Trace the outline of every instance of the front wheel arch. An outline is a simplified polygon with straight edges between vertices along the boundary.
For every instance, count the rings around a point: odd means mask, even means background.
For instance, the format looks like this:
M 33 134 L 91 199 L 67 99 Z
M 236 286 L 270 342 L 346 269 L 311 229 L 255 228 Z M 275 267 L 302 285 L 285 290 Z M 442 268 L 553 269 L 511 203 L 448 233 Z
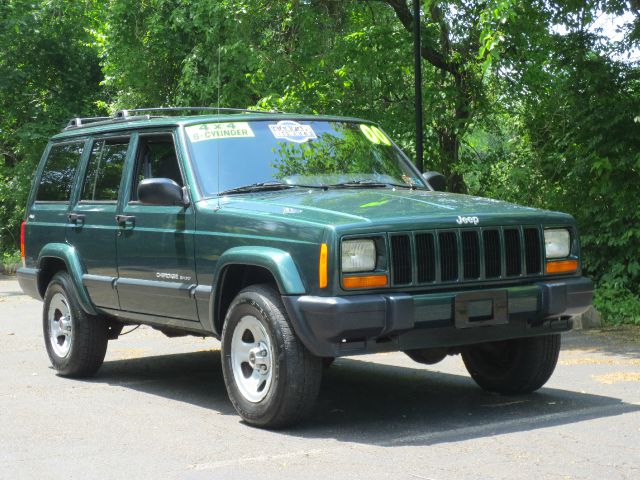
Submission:
M 235 294 L 249 285 L 263 283 L 273 284 L 280 295 L 301 295 L 306 293 L 306 288 L 296 264 L 289 252 L 276 248 L 260 246 L 242 246 L 231 248 L 223 253 L 218 260 L 213 275 L 213 279 L 209 302 L 208 319 L 208 325 L 204 325 L 216 336 L 221 336 L 225 315 L 224 298 L 221 293 L 228 285 L 229 273 L 239 270 L 245 270 L 257 274 L 256 278 L 242 282 L 242 287 L 233 289 Z M 226 308 L 231 303 L 227 301 Z
M 219 286 L 215 293 L 214 307 L 212 316 L 214 333 L 221 336 L 226 316 L 233 300 L 240 291 L 252 285 L 263 284 L 270 285 L 281 294 L 274 276 L 271 271 L 263 267 L 253 265 L 233 264 L 225 267 L 220 276 Z

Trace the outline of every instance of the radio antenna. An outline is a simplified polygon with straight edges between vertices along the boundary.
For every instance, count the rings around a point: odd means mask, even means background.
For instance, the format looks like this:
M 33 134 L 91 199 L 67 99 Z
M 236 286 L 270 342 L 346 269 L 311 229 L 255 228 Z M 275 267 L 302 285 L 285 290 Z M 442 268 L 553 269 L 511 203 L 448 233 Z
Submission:
M 218 49 L 218 57 L 217 74 L 218 78 L 217 81 L 218 85 L 217 106 L 218 110 L 218 114 L 220 114 L 220 109 L 221 87 L 221 71 L 220 73 L 221 65 L 221 48 L 219 44 Z
M 217 207 L 218 211 L 221 208 L 220 203 L 220 198 L 219 194 L 220 190 L 220 142 L 215 142 L 216 146 L 216 162 L 217 190 L 218 194 L 217 199 Z M 218 97 L 217 101 L 218 115 L 220 115 L 221 80 L 220 67 L 221 69 L 221 47 L 219 43 L 218 50 L 218 67 L 217 71 L 218 81 Z

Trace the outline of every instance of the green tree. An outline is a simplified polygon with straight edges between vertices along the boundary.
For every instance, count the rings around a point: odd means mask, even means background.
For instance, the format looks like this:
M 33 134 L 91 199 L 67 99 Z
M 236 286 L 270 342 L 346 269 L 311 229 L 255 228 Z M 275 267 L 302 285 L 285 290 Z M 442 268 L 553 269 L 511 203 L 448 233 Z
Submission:
M 583 259 L 586 270 L 599 284 L 597 304 L 611 318 L 640 320 L 640 236 L 638 230 L 640 215 L 636 200 L 640 194 L 640 153 L 638 115 L 640 105 L 639 72 L 637 65 L 616 59 L 619 46 L 591 27 L 603 5 L 593 2 L 559 7 L 548 12 L 551 24 L 562 25 L 563 29 L 539 31 L 536 41 L 541 47 L 524 62 L 509 64 L 511 82 L 498 78 L 497 92 L 503 95 L 492 121 L 488 122 L 483 135 L 477 134 L 473 139 L 481 153 L 474 166 L 473 187 L 475 192 L 546 208 L 567 211 L 576 217 L 581 232 Z M 610 8 L 620 8 L 609 3 Z
M 36 2 L 24 0 L 8 0 L 0 4 L 0 113 L 0 197 L 2 201 L 0 208 L 0 222 L 2 226 L 0 250 L 15 248 L 18 243 L 19 224 L 22 218 L 33 172 L 48 138 L 74 116 L 98 113 L 96 103 L 100 98 L 100 83 L 102 79 L 95 33 L 100 24 L 97 15 L 97 7 L 92 1 L 72 2 L 53 0 Z

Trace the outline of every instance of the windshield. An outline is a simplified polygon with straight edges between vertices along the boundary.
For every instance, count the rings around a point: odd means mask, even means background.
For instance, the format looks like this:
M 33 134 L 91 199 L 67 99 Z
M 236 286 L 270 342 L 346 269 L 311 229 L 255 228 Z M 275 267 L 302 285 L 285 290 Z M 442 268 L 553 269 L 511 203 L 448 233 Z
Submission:
M 207 196 L 229 191 L 242 192 L 244 187 L 292 188 L 296 186 L 339 186 L 343 187 L 390 186 L 413 188 L 426 188 L 425 184 L 400 151 L 379 128 L 373 125 L 350 122 L 273 120 L 246 122 L 228 122 L 205 123 L 186 127 L 193 163 L 203 194 Z

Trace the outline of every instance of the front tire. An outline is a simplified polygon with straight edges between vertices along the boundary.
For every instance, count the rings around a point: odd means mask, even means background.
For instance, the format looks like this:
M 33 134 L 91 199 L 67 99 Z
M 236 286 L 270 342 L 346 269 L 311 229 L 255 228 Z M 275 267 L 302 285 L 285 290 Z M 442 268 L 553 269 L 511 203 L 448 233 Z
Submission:
M 519 394 L 530 393 L 540 388 L 548 381 L 556 366 L 560 350 L 561 342 L 559 334 L 517 339 L 466 346 L 462 351 L 462 358 L 467 369 L 471 376 L 478 385 L 486 391 L 503 394 Z
M 71 377 L 85 377 L 93 375 L 102 365 L 106 352 L 108 341 L 108 327 L 102 319 L 88 314 L 82 310 L 75 287 L 67 272 L 58 272 L 52 279 L 48 286 L 44 297 L 43 312 L 43 330 L 46 349 L 52 365 L 60 375 Z
M 255 285 L 242 290 L 233 301 L 227 314 L 222 334 L 222 363 L 225 383 L 229 397 L 238 414 L 249 424 L 267 428 L 282 428 L 298 421 L 310 412 L 318 395 L 322 370 L 322 359 L 311 354 L 297 338 L 290 325 L 279 294 L 270 285 Z

